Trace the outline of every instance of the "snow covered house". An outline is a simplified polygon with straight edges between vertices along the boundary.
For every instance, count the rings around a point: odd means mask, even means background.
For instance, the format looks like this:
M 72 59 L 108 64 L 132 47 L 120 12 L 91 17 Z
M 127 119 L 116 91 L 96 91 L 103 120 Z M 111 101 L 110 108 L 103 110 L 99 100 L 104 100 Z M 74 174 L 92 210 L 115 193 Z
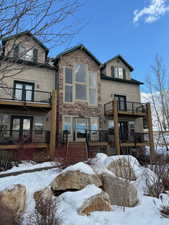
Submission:
M 48 59 L 48 49 L 35 37 L 29 32 L 24 32 L 3 40 L 3 54 L 1 57 L 1 68 L 4 64 L 5 74 L 1 74 L 6 78 L 2 80 L 0 90 L 0 149 L 17 149 L 18 143 L 22 143 L 25 149 L 32 147 L 42 149 L 48 149 L 51 155 L 64 150 L 70 154 L 73 149 L 83 149 L 87 155 L 92 152 L 105 151 L 110 154 L 122 154 L 129 150 L 133 150 L 149 145 L 153 152 L 153 142 L 151 112 L 149 103 L 142 104 L 140 98 L 140 91 L 139 87 L 143 83 L 132 78 L 131 73 L 133 70 L 132 66 L 127 63 L 123 57 L 119 55 L 102 64 L 85 46 L 79 45 L 57 55 L 51 64 Z M 16 74 L 10 75 L 10 71 L 5 70 L 6 63 L 12 71 L 16 71 Z M 148 134 L 146 137 L 143 131 L 144 126 L 148 126 Z

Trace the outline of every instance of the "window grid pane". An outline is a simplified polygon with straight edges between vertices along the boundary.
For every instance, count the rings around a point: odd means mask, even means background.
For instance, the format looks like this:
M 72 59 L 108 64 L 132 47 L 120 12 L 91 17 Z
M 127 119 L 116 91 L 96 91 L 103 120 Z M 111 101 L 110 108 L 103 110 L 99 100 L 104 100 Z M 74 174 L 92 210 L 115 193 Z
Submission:
M 86 88 L 87 90 L 86 85 L 78 84 L 76 84 L 76 97 L 75 95 L 76 99 L 85 100 L 87 99 L 87 93 Z
M 75 66 L 75 81 L 77 82 L 86 83 L 86 75 L 87 77 L 86 65 L 84 64 L 79 64 Z
M 70 86 L 66 85 L 65 88 L 65 102 L 72 102 L 73 98 L 72 90 L 72 86 Z

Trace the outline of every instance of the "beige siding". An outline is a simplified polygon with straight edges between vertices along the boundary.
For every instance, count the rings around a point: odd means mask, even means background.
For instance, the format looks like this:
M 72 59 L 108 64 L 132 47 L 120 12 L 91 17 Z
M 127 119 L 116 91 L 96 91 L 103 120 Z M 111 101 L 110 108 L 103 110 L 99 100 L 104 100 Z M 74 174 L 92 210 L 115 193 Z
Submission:
M 102 104 L 106 104 L 104 103 L 111 101 L 114 97 L 115 94 L 120 95 L 125 95 L 127 97 L 127 101 L 140 102 L 140 89 L 138 85 L 131 84 L 119 82 L 103 80 L 101 80 L 101 90 L 102 100 Z
M 43 91 L 50 92 L 54 89 L 55 89 L 55 72 L 56 71 L 45 68 L 40 68 L 33 66 L 24 66 L 22 73 L 20 69 L 18 70 L 19 74 L 9 77 L 8 78 L 3 80 L 4 84 L 8 87 L 12 87 L 13 88 L 15 80 L 20 81 L 26 82 L 30 82 L 34 83 L 35 87 L 35 90 L 39 91 Z M 43 97 L 45 97 L 48 95 L 39 92 L 35 93 L 35 98 L 39 101 L 43 100 Z M 6 97 L 4 96 L 8 94 L 7 90 L 4 89 L 3 91 L 1 88 L 0 96 Z M 15 73 L 16 72 L 12 73 L 15 74 Z M 10 91 L 9 94 L 11 94 Z

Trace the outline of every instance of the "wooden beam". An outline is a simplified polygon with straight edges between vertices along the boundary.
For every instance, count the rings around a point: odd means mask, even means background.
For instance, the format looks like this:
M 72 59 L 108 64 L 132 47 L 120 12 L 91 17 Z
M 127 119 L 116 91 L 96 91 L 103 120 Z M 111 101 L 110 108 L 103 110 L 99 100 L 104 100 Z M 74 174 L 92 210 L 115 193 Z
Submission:
M 51 119 L 50 117 L 51 123 L 51 127 L 50 131 L 51 129 L 50 138 L 50 147 L 49 152 L 50 150 L 49 154 L 50 152 L 50 158 L 53 159 L 55 155 L 56 143 L 56 129 L 57 113 L 57 92 L 55 89 L 52 93 L 52 100 L 51 104 L 52 104 L 51 108 L 52 106 L 51 111 Z
M 15 145 L 17 144 L 13 145 L 15 144 L 7 145 L 0 145 L 0 150 L 16 150 L 22 147 L 23 149 L 36 148 L 44 148 L 48 149 L 48 144 L 44 143 L 39 143 L 35 144 L 37 143 L 34 143 L 30 144 L 25 144 L 19 145 L 21 144 Z
M 0 100 L 0 105 L 16 106 L 28 107 L 43 108 L 51 108 L 50 103 L 45 103 L 29 102 L 20 101 L 10 100 Z
M 115 143 L 115 147 L 117 155 L 120 155 L 120 145 L 119 132 L 119 128 L 118 113 L 118 109 L 117 102 L 115 99 L 113 102 L 112 100 L 113 111 L 114 112 L 112 112 L 114 116 L 113 115 L 114 121 L 114 135 L 115 141 L 114 139 Z
M 150 103 L 148 103 L 146 104 L 147 108 L 147 119 L 148 131 L 149 139 L 150 153 L 150 157 L 151 161 L 153 161 L 154 155 L 155 154 L 154 149 L 154 143 L 153 132 L 152 117 L 151 111 L 151 107 Z
M 121 143 L 120 146 L 123 147 L 140 147 L 147 146 L 150 144 L 147 142 L 143 142 L 145 143 Z

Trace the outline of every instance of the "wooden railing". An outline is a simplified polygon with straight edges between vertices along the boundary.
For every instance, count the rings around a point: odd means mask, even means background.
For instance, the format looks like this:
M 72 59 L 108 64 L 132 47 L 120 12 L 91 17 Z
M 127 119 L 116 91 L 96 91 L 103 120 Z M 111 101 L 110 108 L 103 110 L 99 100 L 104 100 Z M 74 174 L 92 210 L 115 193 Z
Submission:
M 51 92 L 42 91 L 38 90 L 25 89 L 15 88 L 0 86 L 0 100 L 20 101 L 29 102 L 46 103 L 50 103 L 51 101 Z
M 147 104 L 138 102 L 124 101 L 117 101 L 117 107 L 118 111 L 124 112 L 137 113 L 145 113 L 147 109 L 146 110 L 146 105 Z M 105 104 L 104 105 L 104 109 L 105 115 L 112 114 L 114 109 L 113 110 L 114 100 L 109 102 Z

